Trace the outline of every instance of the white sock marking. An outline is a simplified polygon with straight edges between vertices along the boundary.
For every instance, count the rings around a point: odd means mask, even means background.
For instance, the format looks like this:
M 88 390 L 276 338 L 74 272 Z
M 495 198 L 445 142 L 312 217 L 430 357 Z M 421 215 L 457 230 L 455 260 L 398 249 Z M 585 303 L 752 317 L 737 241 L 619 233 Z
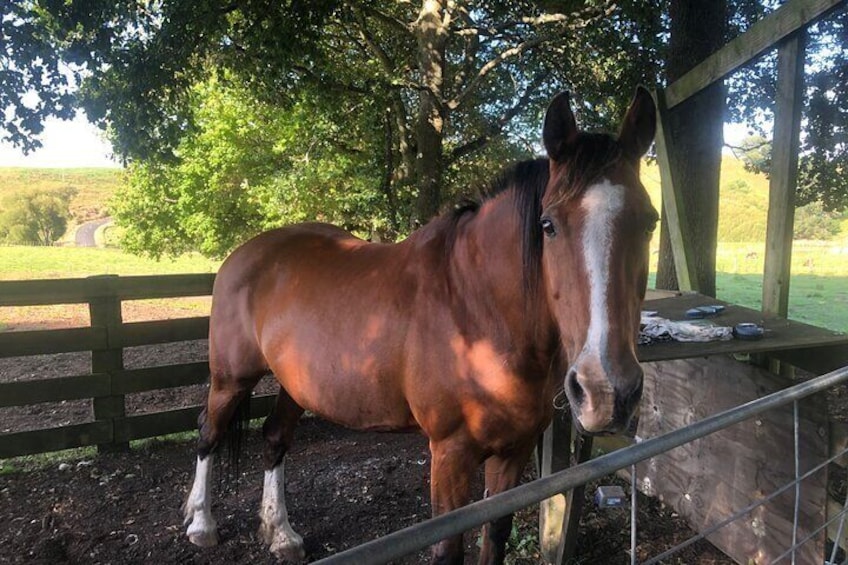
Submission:
M 211 487 L 213 454 L 209 454 L 205 459 L 197 458 L 194 482 L 185 506 L 185 520 L 190 522 L 186 532 L 192 542 L 201 545 L 214 545 L 217 541 L 216 523 L 211 512 Z
M 265 472 L 263 493 L 260 514 L 262 524 L 261 531 L 266 543 L 270 543 L 270 550 L 279 557 L 296 558 L 302 558 L 303 552 L 303 544 L 302 537 L 294 531 L 290 524 L 285 500 L 284 481 L 284 460 L 279 465 Z

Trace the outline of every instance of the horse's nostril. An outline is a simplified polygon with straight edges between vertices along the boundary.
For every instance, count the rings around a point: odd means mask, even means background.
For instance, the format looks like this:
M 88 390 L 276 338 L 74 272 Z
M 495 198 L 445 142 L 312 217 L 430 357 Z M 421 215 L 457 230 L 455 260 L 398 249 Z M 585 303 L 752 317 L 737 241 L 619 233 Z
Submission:
M 570 369 L 566 377 L 566 386 L 571 396 L 571 400 L 577 404 L 581 404 L 585 395 L 583 388 L 578 381 L 577 377 L 577 373 L 574 369 Z

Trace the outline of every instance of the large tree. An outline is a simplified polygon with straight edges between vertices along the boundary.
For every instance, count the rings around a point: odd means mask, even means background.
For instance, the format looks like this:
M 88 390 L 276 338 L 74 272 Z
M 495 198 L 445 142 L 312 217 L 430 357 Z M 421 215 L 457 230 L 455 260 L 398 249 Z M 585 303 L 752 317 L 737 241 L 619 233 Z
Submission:
M 67 2 L 44 0 L 19 3 L 5 19 L 24 22 L 38 39 L 45 39 L 70 66 L 72 82 L 81 84 L 80 101 L 91 119 L 108 125 L 118 153 L 133 159 L 170 154 L 184 132 L 195 126 L 188 94 L 193 85 L 221 71 L 248 87 L 256 97 L 285 107 L 305 85 L 322 95 L 353 104 L 365 99 L 392 139 L 392 152 L 384 152 L 392 187 L 410 184 L 418 195 L 412 215 L 419 221 L 428 219 L 444 200 L 445 169 L 511 128 L 534 122 L 554 90 L 568 85 L 585 100 L 601 100 L 610 95 L 617 107 L 624 105 L 635 81 L 651 81 L 654 77 L 635 70 L 654 68 L 650 46 L 621 41 L 614 4 L 608 0 L 543 2 L 503 0 L 475 3 L 456 0 L 422 0 L 417 3 L 388 0 L 310 1 L 227 0 L 140 2 Z M 62 71 L 50 66 L 46 71 L 60 83 Z M 637 35 L 656 37 L 656 28 Z
M 687 210 L 690 223 L 683 232 L 692 242 L 693 256 L 687 259 L 694 262 L 698 280 L 692 281 L 696 288 L 708 295 L 715 296 L 715 256 L 717 240 L 719 189 L 723 120 L 725 109 L 725 92 L 723 83 L 719 81 L 669 111 L 668 133 L 674 141 L 669 148 L 670 163 L 675 183 L 681 187 L 682 206 Z M 697 0 L 672 0 L 670 7 L 670 40 L 666 70 L 667 82 L 672 83 L 709 55 L 721 48 L 727 37 L 728 9 L 726 0 L 701 1 Z M 658 288 L 678 288 L 677 279 L 667 226 L 664 221 L 660 234 L 660 256 L 656 284 Z

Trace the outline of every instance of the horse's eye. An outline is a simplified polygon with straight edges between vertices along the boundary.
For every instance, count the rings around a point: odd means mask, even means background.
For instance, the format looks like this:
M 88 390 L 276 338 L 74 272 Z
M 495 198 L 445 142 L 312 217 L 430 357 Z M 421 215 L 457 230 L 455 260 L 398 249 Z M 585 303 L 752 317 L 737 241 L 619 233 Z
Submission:
M 551 219 L 546 217 L 543 217 L 540 222 L 541 227 L 545 235 L 549 237 L 552 237 L 556 235 L 556 229 Z

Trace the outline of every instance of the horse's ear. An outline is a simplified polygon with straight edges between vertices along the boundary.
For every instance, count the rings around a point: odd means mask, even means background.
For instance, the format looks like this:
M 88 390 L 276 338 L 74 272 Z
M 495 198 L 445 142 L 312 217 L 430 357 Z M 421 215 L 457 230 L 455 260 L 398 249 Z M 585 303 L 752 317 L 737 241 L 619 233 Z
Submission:
M 576 138 L 578 132 L 575 119 L 571 109 L 568 92 L 561 92 L 551 101 L 546 114 L 543 129 L 543 142 L 549 157 L 555 160 L 559 159 L 562 155 L 566 146 Z
M 656 111 L 654 101 L 648 90 L 643 87 L 639 86 L 625 116 L 619 137 L 625 156 L 634 161 L 639 160 L 648 150 L 654 138 L 656 127 Z

